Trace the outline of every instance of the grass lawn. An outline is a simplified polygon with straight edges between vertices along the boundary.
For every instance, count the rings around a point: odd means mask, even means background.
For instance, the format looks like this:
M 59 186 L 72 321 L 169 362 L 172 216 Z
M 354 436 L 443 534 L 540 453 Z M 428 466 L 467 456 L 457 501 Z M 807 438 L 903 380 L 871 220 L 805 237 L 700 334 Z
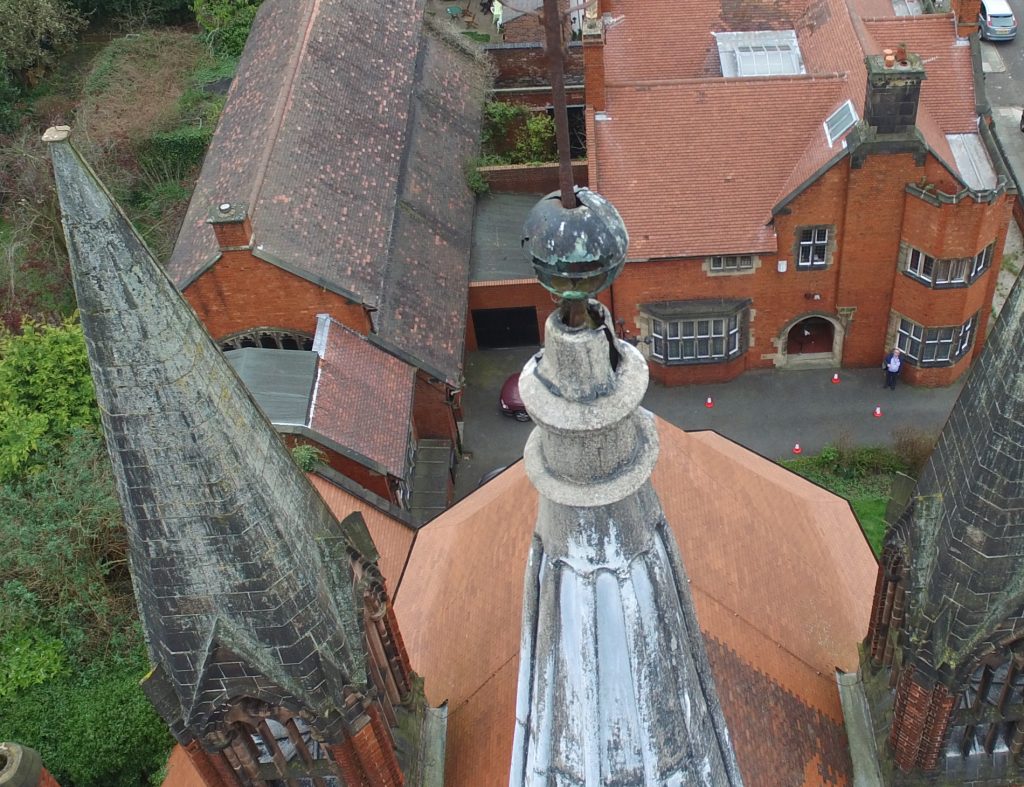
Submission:
M 850 501 L 852 509 L 857 517 L 863 531 L 876 555 L 880 554 L 886 526 L 884 518 L 888 497 L 865 497 Z
M 839 448 L 830 444 L 819 455 L 781 461 L 783 466 L 848 500 L 867 539 L 876 555 L 880 553 L 886 528 L 884 517 L 893 480 L 898 472 L 908 473 L 908 463 L 896 453 L 884 448 Z

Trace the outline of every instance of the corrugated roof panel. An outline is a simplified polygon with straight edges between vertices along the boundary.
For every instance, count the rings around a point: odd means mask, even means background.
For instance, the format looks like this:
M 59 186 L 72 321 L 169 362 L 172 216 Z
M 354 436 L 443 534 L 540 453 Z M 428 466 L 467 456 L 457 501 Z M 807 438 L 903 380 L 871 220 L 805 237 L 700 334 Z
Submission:
M 310 351 L 252 348 L 224 352 L 225 356 L 258 404 L 274 424 L 306 424 L 318 359 L 317 353 Z

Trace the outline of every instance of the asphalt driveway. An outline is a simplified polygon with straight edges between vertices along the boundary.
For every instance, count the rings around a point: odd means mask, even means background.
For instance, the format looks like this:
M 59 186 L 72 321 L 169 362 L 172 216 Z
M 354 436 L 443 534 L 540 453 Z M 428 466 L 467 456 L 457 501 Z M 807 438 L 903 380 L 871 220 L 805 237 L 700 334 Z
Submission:
M 946 388 L 930 389 L 898 385 L 895 391 L 884 389 L 881 369 L 842 370 L 840 384 L 831 383 L 832 370 L 792 371 L 759 370 L 745 373 L 730 383 L 696 386 L 666 387 L 651 383 L 643 405 L 666 420 L 686 430 L 713 430 L 771 459 L 789 457 L 796 442 L 806 453 L 815 453 L 842 436 L 859 445 L 891 445 L 895 429 L 906 426 L 937 432 L 945 421 L 964 380 Z M 519 422 L 498 412 L 498 391 L 509 374 L 519 370 L 538 347 L 483 351 L 467 354 L 466 383 L 463 398 L 465 421 L 463 446 L 468 456 L 459 464 L 456 487 L 457 500 L 471 492 L 485 473 L 518 460 L 533 424 Z M 708 395 L 713 398 L 714 408 L 704 406 Z M 882 417 L 874 417 L 874 407 L 881 407 Z

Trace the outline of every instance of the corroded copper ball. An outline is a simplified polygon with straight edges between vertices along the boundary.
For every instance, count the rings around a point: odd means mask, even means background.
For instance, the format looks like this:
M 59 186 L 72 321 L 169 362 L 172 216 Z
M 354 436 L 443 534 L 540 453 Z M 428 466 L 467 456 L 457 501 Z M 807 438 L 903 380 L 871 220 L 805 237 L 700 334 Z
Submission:
M 575 192 L 578 204 L 575 208 L 567 209 L 562 206 L 559 191 L 548 194 L 533 207 L 524 224 L 522 246 L 530 256 L 538 279 L 545 288 L 564 299 L 581 300 L 589 298 L 609 286 L 623 268 L 628 244 L 628 235 L 622 218 L 613 205 L 598 194 L 586 188 L 577 188 Z

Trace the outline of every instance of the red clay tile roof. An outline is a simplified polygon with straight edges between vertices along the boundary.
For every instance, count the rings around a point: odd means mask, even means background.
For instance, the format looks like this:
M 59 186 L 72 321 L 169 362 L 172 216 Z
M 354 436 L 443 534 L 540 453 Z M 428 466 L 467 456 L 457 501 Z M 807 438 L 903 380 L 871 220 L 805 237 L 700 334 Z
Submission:
M 359 511 L 363 517 L 379 555 L 378 567 L 383 575 L 390 593 L 396 587 L 399 580 L 414 539 L 415 533 L 413 529 L 325 479 L 312 474 L 306 474 L 337 519 L 342 520 L 355 511 Z
M 369 0 L 284 0 L 264 3 L 257 18 L 167 270 L 180 288 L 186 286 L 217 254 L 216 242 L 205 220 L 210 207 L 221 202 L 248 201 L 258 255 L 378 309 L 377 330 L 386 344 L 436 375 L 453 382 L 460 376 L 466 307 L 470 237 L 474 199 L 463 177 L 463 163 L 476 153 L 486 73 L 480 63 L 419 21 L 423 5 L 415 0 L 398 0 L 385 7 Z
M 161 787 L 209 787 L 195 769 L 185 750 L 180 744 L 176 744 L 172 750 L 167 765 L 167 772 Z
M 978 127 L 969 40 L 955 37 L 955 17 L 951 14 L 913 17 L 895 17 L 884 19 L 865 19 L 865 26 L 882 48 L 893 48 L 901 43 L 905 44 L 908 50 L 920 56 L 924 62 L 926 77 L 921 88 L 921 103 L 944 134 L 976 132 Z
M 844 94 L 844 80 L 790 77 L 771 81 L 770 91 L 764 79 L 732 79 L 694 80 L 642 88 L 618 87 L 606 90 L 609 121 L 596 121 L 599 181 L 595 187 L 619 209 L 630 235 L 629 259 L 776 251 L 775 231 L 768 224 L 780 190 L 808 146 L 808 137 L 817 133 L 825 143 L 821 123 Z
M 365 338 L 331 319 L 325 350 L 319 366 L 308 425 L 310 429 L 371 460 L 399 479 L 406 477 L 416 370 L 410 365 L 367 342 Z
M 945 134 L 977 131 L 970 50 L 966 40 L 956 38 L 952 15 L 894 18 L 891 6 L 880 0 L 790 0 L 769 4 L 724 4 L 718 0 L 698 0 L 681 8 L 668 0 L 613 0 L 605 48 L 607 120 L 593 121 L 596 183 L 591 183 L 618 207 L 630 233 L 630 259 L 776 251 L 776 239 L 769 225 L 774 207 L 846 152 L 840 142 L 829 148 L 822 122 L 848 98 L 862 118 L 866 80 L 864 57 L 903 42 L 924 59 L 927 77 L 922 88 L 918 127 L 932 151 L 955 173 L 956 166 Z M 795 29 L 807 75 L 802 77 L 722 78 L 713 32 Z
M 849 784 L 851 772 L 834 669 L 857 669 L 857 643 L 865 635 L 877 565 L 846 502 L 714 433 L 686 433 L 660 421 L 661 457 L 652 479 L 687 566 L 697 611 L 745 783 L 775 787 L 780 784 Z M 424 675 L 430 702 L 449 701 L 446 784 L 481 786 L 507 784 L 513 733 L 524 569 L 536 515 L 536 496 L 519 463 L 419 531 L 396 603 L 396 611 L 415 670 Z

